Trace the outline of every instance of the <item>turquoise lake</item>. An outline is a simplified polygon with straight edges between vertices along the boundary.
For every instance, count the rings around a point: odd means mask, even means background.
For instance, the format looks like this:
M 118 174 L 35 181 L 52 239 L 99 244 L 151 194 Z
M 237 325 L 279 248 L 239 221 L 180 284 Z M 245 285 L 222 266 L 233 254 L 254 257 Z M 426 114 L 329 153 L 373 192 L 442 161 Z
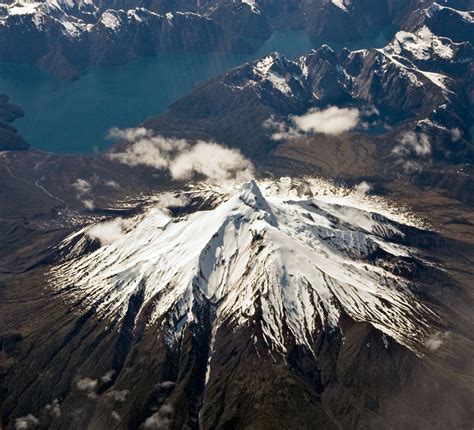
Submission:
M 110 143 L 105 137 L 109 129 L 114 126 L 122 128 L 136 126 L 147 118 L 164 112 L 171 103 L 187 93 L 197 84 L 248 61 L 277 50 L 291 60 L 322 45 L 325 41 L 313 40 L 301 32 L 278 31 L 266 42 L 257 53 L 249 56 L 224 53 L 200 54 L 178 54 L 162 53 L 157 56 L 137 59 L 125 65 L 110 67 L 90 67 L 82 73 L 79 80 L 71 82 L 58 80 L 30 65 L 0 63 L 0 92 L 9 95 L 11 102 L 20 105 L 25 112 L 25 117 L 16 121 L 15 125 L 32 146 L 43 151 L 66 154 L 84 153 L 105 149 Z M 385 28 L 385 33 L 380 30 L 361 41 L 346 45 L 351 49 L 384 46 L 391 35 Z M 343 45 L 327 43 L 337 50 L 342 49 Z

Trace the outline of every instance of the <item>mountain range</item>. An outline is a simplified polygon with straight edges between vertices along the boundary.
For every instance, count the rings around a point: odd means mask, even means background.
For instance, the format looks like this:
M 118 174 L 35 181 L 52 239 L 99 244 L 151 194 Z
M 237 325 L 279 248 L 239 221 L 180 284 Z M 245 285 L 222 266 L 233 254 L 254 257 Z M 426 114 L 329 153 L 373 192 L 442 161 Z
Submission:
M 304 31 L 311 36 L 325 40 L 345 42 L 362 38 L 368 29 L 411 22 L 415 13 L 423 6 L 429 6 L 433 1 L 396 0 L 332 1 L 327 0 L 284 2 L 270 0 L 248 1 L 220 0 L 191 2 L 187 1 L 150 1 L 48 0 L 34 2 L 26 0 L 4 3 L 0 9 L 0 61 L 31 63 L 64 79 L 75 79 L 79 77 L 79 71 L 89 65 L 110 65 L 124 63 L 135 57 L 154 55 L 158 52 L 201 52 L 224 51 L 243 53 L 254 52 L 277 28 L 288 27 Z M 468 38 L 469 28 L 465 24 L 459 31 Z

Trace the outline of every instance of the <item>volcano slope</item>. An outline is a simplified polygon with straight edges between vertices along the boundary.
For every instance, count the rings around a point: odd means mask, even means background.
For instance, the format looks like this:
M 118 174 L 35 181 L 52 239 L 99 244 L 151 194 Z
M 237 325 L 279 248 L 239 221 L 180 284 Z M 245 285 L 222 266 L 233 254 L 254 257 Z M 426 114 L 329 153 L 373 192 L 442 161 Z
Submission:
M 185 193 L 187 205 L 165 209 L 152 204 L 136 216 L 88 226 L 69 234 L 60 244 L 49 248 L 50 256 L 24 275 L 11 277 L 2 292 L 3 350 L 3 418 L 8 429 L 26 420 L 38 428 L 210 428 L 404 428 L 463 427 L 472 421 L 472 382 L 465 376 L 471 373 L 472 332 L 462 314 L 454 315 L 448 302 L 440 302 L 443 287 L 462 300 L 457 278 L 433 261 L 431 250 L 442 251 L 444 240 L 381 199 L 373 199 L 319 180 L 255 180 L 227 193 L 205 186 L 192 188 Z M 121 233 L 106 241 L 96 230 L 117 222 Z

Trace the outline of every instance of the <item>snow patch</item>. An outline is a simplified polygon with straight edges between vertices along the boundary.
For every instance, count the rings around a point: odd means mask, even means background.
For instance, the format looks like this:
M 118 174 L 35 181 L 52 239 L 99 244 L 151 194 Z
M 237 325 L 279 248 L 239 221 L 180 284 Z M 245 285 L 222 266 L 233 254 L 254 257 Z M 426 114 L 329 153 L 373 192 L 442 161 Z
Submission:
M 350 6 L 351 2 L 351 0 L 331 0 L 332 3 L 339 8 L 345 12 L 348 12 L 347 6 Z
M 415 58 L 421 60 L 429 60 L 432 58 L 433 54 L 438 57 L 449 60 L 453 59 L 454 53 L 452 47 L 453 43 L 449 39 L 437 37 L 431 32 L 427 26 L 424 26 L 415 33 L 411 33 L 403 31 L 398 32 L 395 36 L 395 38 L 391 45 L 389 45 L 397 55 L 403 54 L 403 51 L 408 51 Z
M 115 11 L 109 10 L 103 13 L 100 19 L 100 22 L 107 28 L 115 32 L 120 28 L 121 24 L 121 22 Z
M 255 14 L 259 14 L 261 13 L 256 0 L 241 0 L 242 3 L 248 5 L 253 13 Z

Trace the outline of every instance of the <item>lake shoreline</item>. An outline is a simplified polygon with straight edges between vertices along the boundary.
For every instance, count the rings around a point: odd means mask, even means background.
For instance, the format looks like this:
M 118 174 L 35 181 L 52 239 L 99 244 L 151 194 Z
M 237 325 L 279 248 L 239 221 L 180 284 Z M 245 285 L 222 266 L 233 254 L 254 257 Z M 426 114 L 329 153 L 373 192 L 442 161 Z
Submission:
M 15 125 L 21 135 L 37 150 L 65 155 L 89 154 L 103 151 L 113 144 L 105 137 L 112 127 L 126 128 L 133 127 L 151 117 L 165 112 L 170 104 L 187 94 L 197 85 L 243 64 L 276 51 L 288 58 L 294 59 L 329 42 L 309 38 L 305 33 L 279 29 L 268 39 L 256 53 L 248 55 L 225 53 L 198 54 L 162 53 L 153 57 L 141 57 L 122 65 L 112 66 L 91 66 L 81 72 L 80 79 L 73 81 L 61 81 L 31 65 L 8 63 L 0 63 L 0 90 L 10 96 L 10 100 L 24 110 L 25 116 L 16 121 Z M 366 40 L 343 44 L 332 44 L 335 50 L 342 50 L 344 45 L 348 45 L 351 50 L 363 45 L 368 48 L 386 44 L 382 29 L 379 34 Z M 56 126 L 61 123 L 61 130 Z

